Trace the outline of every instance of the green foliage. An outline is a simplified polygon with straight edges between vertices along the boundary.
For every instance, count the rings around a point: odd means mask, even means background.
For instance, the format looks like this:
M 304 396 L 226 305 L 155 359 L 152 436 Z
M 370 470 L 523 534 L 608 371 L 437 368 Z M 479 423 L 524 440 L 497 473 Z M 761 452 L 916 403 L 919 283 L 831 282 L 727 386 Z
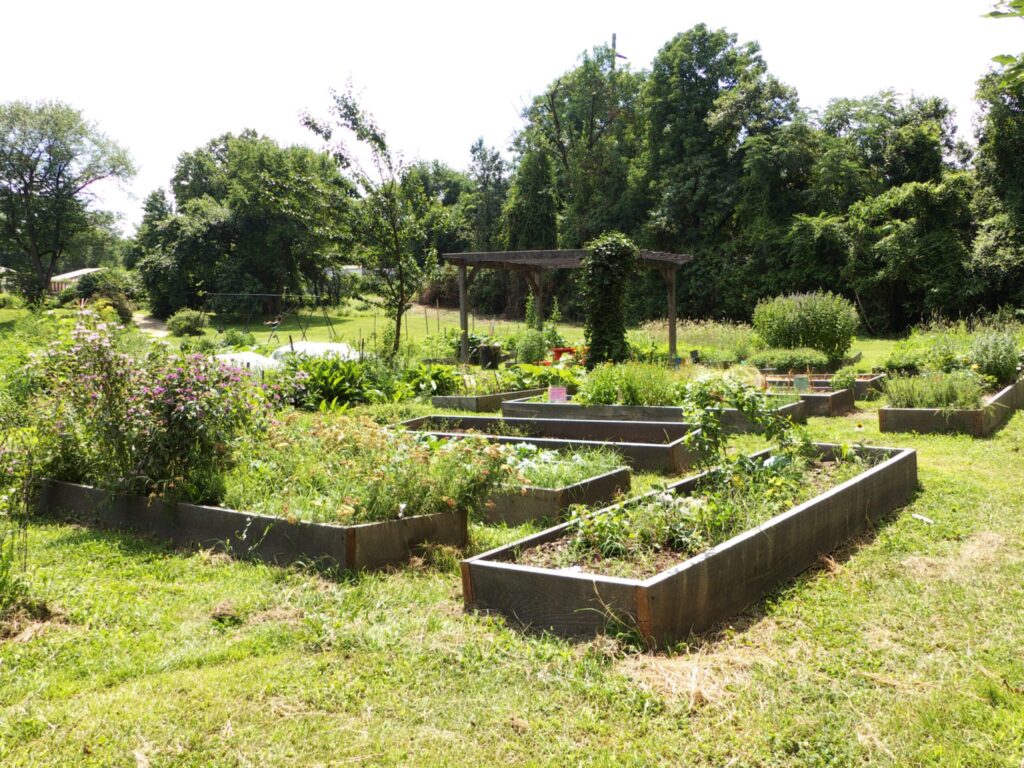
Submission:
M 966 370 L 958 370 L 950 373 L 934 371 L 915 376 L 890 376 L 885 380 L 884 391 L 890 406 L 896 408 L 934 408 L 967 409 L 979 408 L 986 388 L 985 380 L 972 371 Z
M 761 301 L 756 306 L 753 315 L 754 329 L 767 346 L 779 348 L 808 347 L 822 352 L 830 359 L 840 359 L 850 349 L 858 323 L 858 316 L 855 308 L 849 301 L 830 292 L 822 293 L 794 294 Z
M 830 388 L 834 391 L 845 389 L 854 389 L 857 381 L 857 369 L 853 366 L 846 366 L 841 368 L 832 375 L 830 382 Z
M 40 384 L 30 399 L 30 422 L 39 438 L 38 462 L 44 476 L 76 482 L 92 483 L 108 489 L 133 493 L 157 492 L 198 502 L 217 500 L 223 471 L 230 465 L 233 444 L 241 437 L 262 427 L 266 403 L 262 390 L 249 375 L 200 355 L 174 356 L 164 347 L 154 347 L 138 358 L 131 353 L 129 338 L 85 311 L 74 329 L 32 362 L 34 380 Z
M 127 180 L 135 173 L 128 152 L 106 137 L 77 110 L 61 102 L 40 102 L 36 104 L 16 101 L 0 105 L 0 252 L 12 254 L 22 267 L 18 273 L 22 290 L 36 302 L 45 295 L 51 278 L 76 240 L 94 228 L 97 221 L 89 210 L 93 183 L 108 178 Z
M 274 425 L 266 438 L 251 442 L 240 453 L 239 460 L 227 479 L 223 504 L 232 508 L 283 517 L 346 524 L 403 518 L 446 512 L 480 510 L 504 471 L 505 457 L 500 448 L 471 440 L 442 440 L 379 426 L 368 420 L 339 416 L 314 420 L 290 414 Z
M 587 244 L 587 253 L 581 266 L 581 281 L 585 314 L 585 334 L 587 345 L 587 364 L 588 368 L 604 362 L 620 362 L 628 359 L 629 349 L 626 340 L 624 308 L 623 304 L 626 286 L 635 273 L 637 248 L 627 237 L 619 233 L 608 233 Z
M 691 557 L 773 517 L 820 492 L 819 488 L 809 482 L 815 463 L 803 450 L 794 449 L 775 453 L 771 458 L 754 460 L 744 457 L 726 461 L 702 477 L 694 489 L 685 493 L 663 492 L 599 512 L 578 511 L 570 522 L 571 535 L 568 555 L 575 562 L 602 558 L 601 571 L 635 575 L 635 567 L 665 551 Z M 855 453 L 850 453 L 826 471 L 831 486 L 863 471 L 867 464 Z
M 584 404 L 618 404 L 634 406 L 663 406 L 677 403 L 679 378 L 671 369 L 661 365 L 646 363 L 629 362 L 620 364 L 605 363 L 593 368 L 580 383 L 575 401 Z
M 459 392 L 462 386 L 462 381 L 455 368 L 447 365 L 421 363 L 413 368 L 408 369 L 405 373 L 405 382 L 409 387 L 414 395 L 418 397 L 427 397 L 449 395 Z
M 501 487 L 507 491 L 517 491 L 524 485 L 541 488 L 556 489 L 566 487 L 609 472 L 623 466 L 622 456 L 609 448 L 593 448 L 559 451 L 545 450 L 528 443 L 502 446 L 507 456 L 506 465 L 512 470 L 504 474 Z
M 525 363 L 535 363 L 544 360 L 548 357 L 549 346 L 544 333 L 536 330 L 524 330 L 516 340 L 516 349 L 517 361 Z
M 1018 367 L 1021 358 L 1016 341 L 1010 333 L 988 332 L 975 337 L 970 353 L 972 365 L 980 375 L 988 377 L 1001 384 L 1008 384 L 1016 381 L 1018 374 Z
M 1020 352 L 1024 347 L 1024 333 L 1016 323 L 996 319 L 987 321 L 975 321 L 971 324 L 963 322 L 952 324 L 938 323 L 914 329 L 908 337 L 896 343 L 885 360 L 884 365 L 886 371 L 911 374 L 923 371 L 950 372 L 969 368 L 997 382 L 1008 383 L 1016 379 Z
M 227 328 L 224 332 L 221 341 L 222 346 L 233 348 L 240 348 L 251 347 L 256 344 L 256 340 L 253 334 L 237 328 Z
M 173 336 L 198 336 L 203 334 L 207 324 L 207 317 L 201 312 L 196 310 L 182 309 L 177 312 L 167 320 L 167 325 Z
M 798 348 L 772 348 L 760 350 L 752 354 L 748 360 L 749 364 L 761 369 L 769 368 L 780 372 L 801 371 L 811 371 L 827 366 L 830 360 L 826 354 L 815 349 L 804 347 Z
M 575 390 L 579 384 L 578 373 L 579 369 L 562 365 L 544 366 L 532 364 L 521 363 L 508 367 L 504 372 L 503 379 L 506 383 L 509 390 L 538 388 L 550 386 L 565 386 L 571 391 Z

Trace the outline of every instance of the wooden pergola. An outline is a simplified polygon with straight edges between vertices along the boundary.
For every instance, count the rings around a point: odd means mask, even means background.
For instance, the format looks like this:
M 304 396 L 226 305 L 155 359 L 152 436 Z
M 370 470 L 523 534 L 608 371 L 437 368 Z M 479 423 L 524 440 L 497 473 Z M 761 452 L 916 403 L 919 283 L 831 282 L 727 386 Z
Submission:
M 543 273 L 548 270 L 578 268 L 588 253 L 585 249 L 449 253 L 443 254 L 442 259 L 458 267 L 461 339 L 460 355 L 463 363 L 469 360 L 468 289 L 480 269 L 495 269 L 522 273 L 533 295 L 538 329 L 543 325 Z M 637 253 L 637 262 L 641 267 L 659 270 L 666 284 L 669 333 L 669 354 L 672 359 L 677 358 L 676 337 L 676 273 L 680 267 L 693 259 L 692 255 L 643 250 Z

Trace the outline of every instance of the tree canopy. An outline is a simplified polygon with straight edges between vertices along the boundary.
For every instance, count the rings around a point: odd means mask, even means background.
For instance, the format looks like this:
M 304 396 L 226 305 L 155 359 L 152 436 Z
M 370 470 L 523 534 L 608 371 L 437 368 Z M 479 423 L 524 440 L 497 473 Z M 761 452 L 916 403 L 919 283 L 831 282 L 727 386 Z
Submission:
M 71 248 L 96 229 L 98 221 L 92 208 L 94 184 L 106 179 L 126 180 L 135 173 L 129 153 L 103 134 L 76 109 L 60 102 L 12 102 L 0 105 L 0 253 L 8 253 L 20 269 L 24 290 L 33 298 L 41 297 L 47 289 L 51 278 Z

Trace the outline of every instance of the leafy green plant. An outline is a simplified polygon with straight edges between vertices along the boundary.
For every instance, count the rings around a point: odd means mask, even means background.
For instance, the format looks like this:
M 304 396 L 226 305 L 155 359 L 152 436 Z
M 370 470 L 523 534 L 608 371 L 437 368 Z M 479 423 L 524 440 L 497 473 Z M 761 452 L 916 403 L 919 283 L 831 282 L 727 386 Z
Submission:
M 758 368 L 770 368 L 781 372 L 800 371 L 805 371 L 827 366 L 829 362 L 828 356 L 817 350 L 805 347 L 803 348 L 781 349 L 766 349 L 755 352 L 750 357 L 748 362 Z
M 578 374 L 579 368 L 558 365 L 548 366 L 521 363 L 507 368 L 502 376 L 510 389 L 527 389 L 551 386 L 564 386 L 571 391 L 576 389 L 579 382 Z
M 857 381 L 857 372 L 855 367 L 851 366 L 842 367 L 832 375 L 830 382 L 831 389 L 835 391 L 846 389 L 854 389 Z
M 603 362 L 620 362 L 628 359 L 629 349 L 626 340 L 626 327 L 623 303 L 626 288 L 635 271 L 637 248 L 626 236 L 619 233 L 608 233 L 587 244 L 587 254 L 582 263 L 580 277 L 585 318 L 585 335 L 587 346 L 587 367 L 591 368 Z
M 884 391 L 891 407 L 900 408 L 931 408 L 970 409 L 980 407 L 986 387 L 984 379 L 971 371 L 955 371 L 950 373 L 938 372 L 930 372 L 915 376 L 892 376 L 887 378 L 884 385 Z
M 525 330 L 516 341 L 516 352 L 518 361 L 524 363 L 534 363 L 546 359 L 549 349 L 547 341 L 543 332 L 535 330 Z
M 987 376 L 1002 384 L 1009 384 L 1017 379 L 1018 373 L 1019 354 L 1015 338 L 1010 333 L 987 332 L 979 335 L 974 339 L 970 353 L 973 368 L 983 376 Z
M 758 335 L 768 347 L 783 348 L 809 347 L 825 354 L 829 359 L 838 360 L 850 349 L 859 320 L 856 310 L 850 301 L 830 292 L 787 295 L 760 301 L 755 308 L 753 315 L 753 326 Z
M 545 488 L 559 488 L 575 484 L 587 479 L 607 473 L 623 465 L 622 457 L 608 448 L 601 448 L 555 451 L 541 449 L 530 443 L 521 443 L 502 447 L 507 456 L 506 466 L 511 470 L 505 474 L 502 483 L 503 490 L 517 490 L 523 485 Z
M 629 362 L 618 364 L 604 363 L 591 370 L 580 384 L 575 400 L 584 404 L 618 404 L 634 406 L 663 406 L 677 403 L 679 375 L 667 367 L 654 364 Z
M 222 346 L 235 348 L 244 347 L 252 347 L 257 343 L 254 335 L 248 332 L 235 328 L 227 328 L 224 332 L 220 342 Z
M 204 314 L 196 310 L 186 309 L 182 309 L 177 312 L 167 320 L 167 325 L 173 336 L 195 336 L 202 335 L 207 325 L 207 321 Z
M 426 397 L 450 395 L 459 391 L 462 386 L 462 381 L 454 368 L 446 365 L 421 363 L 416 366 L 407 370 L 405 374 L 405 380 L 416 397 Z

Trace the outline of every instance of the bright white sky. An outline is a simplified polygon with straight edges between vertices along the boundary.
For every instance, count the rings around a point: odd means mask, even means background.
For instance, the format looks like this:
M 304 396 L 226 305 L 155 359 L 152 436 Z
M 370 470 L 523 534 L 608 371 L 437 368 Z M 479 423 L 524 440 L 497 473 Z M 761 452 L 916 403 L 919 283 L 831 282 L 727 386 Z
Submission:
M 956 108 L 962 135 L 970 138 L 975 82 L 989 67 L 992 55 L 1024 50 L 1024 23 L 982 18 L 991 0 L 672 0 L 464 2 L 352 2 L 197 0 L 146 2 L 36 0 L 6 4 L 2 12 L 3 65 L 0 77 L 0 101 L 60 99 L 80 109 L 108 135 L 131 150 L 140 172 L 127 189 L 101 189 L 104 204 L 122 213 L 126 233 L 133 232 L 145 194 L 168 183 L 177 156 L 225 132 L 252 128 L 283 143 L 319 144 L 298 122 L 300 110 L 326 113 L 331 86 L 342 89 L 350 77 L 367 107 L 407 158 L 439 159 L 459 169 L 468 166 L 469 147 L 478 136 L 503 149 L 519 125 L 521 108 L 550 81 L 574 65 L 579 53 L 618 34 L 618 47 L 634 69 L 647 68 L 659 48 L 674 35 L 702 21 L 759 42 L 771 72 L 798 90 L 803 105 L 818 109 L 834 97 L 860 97 L 888 87 L 907 94 L 945 96 Z

